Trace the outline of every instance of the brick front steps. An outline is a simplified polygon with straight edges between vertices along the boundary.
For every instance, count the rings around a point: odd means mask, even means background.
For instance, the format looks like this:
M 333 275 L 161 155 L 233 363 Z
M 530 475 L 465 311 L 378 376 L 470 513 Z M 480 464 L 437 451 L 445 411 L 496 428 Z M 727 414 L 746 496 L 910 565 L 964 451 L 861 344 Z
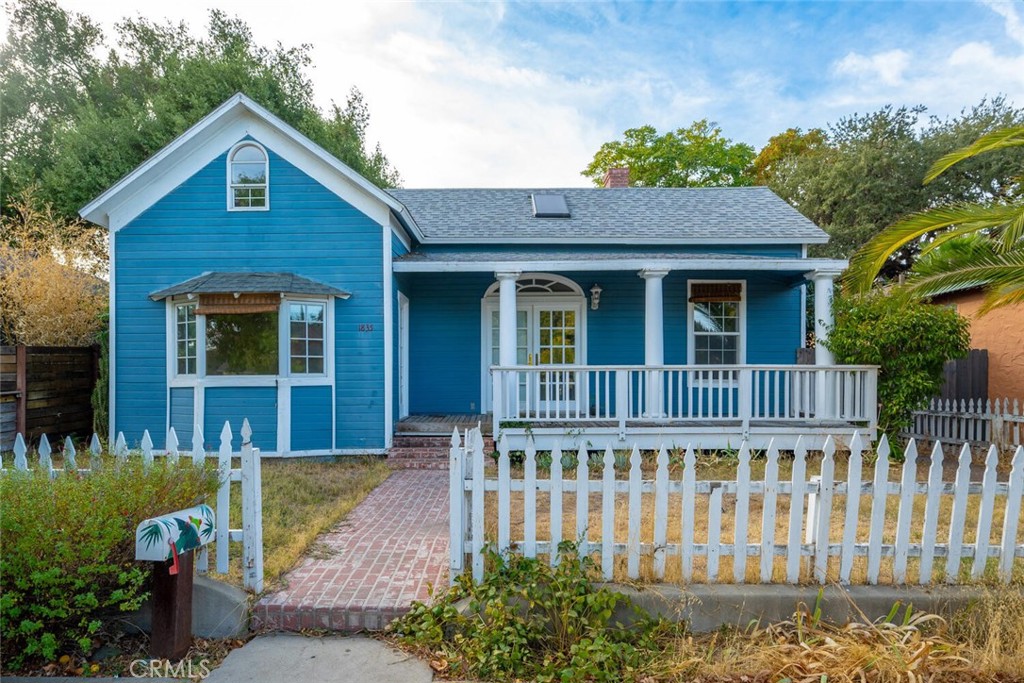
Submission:
M 418 434 L 414 433 L 399 433 L 394 436 L 392 446 L 388 454 L 388 463 L 397 469 L 448 469 L 449 451 L 451 444 L 451 436 Z M 493 451 L 494 447 L 493 439 L 489 436 L 484 436 L 485 453 Z
M 427 601 L 429 585 L 446 586 L 448 578 L 448 472 L 410 469 L 396 471 L 351 512 L 348 518 L 317 540 L 317 550 L 284 577 L 285 588 L 262 597 L 254 608 L 254 626 L 259 629 L 290 631 L 317 629 L 345 632 L 382 629 L 389 622 L 407 611 L 414 600 Z

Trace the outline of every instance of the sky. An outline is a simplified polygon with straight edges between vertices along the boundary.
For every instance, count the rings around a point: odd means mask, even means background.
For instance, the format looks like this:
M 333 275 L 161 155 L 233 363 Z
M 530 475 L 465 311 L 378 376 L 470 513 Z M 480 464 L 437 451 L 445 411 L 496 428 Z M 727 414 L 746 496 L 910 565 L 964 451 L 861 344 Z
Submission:
M 625 129 L 650 124 L 662 131 L 682 127 L 704 117 L 719 124 L 728 138 L 760 147 L 773 135 L 791 127 L 820 127 L 857 112 L 874 111 L 886 104 L 927 106 L 929 114 L 945 118 L 998 93 L 1024 107 L 1024 0 L 935 1 L 691 2 L 329 2 L 229 0 L 177 0 L 171 4 L 123 0 L 59 0 L 63 7 L 90 15 L 112 34 L 115 21 L 133 15 L 187 22 L 197 34 L 205 31 L 209 6 L 246 20 L 260 44 L 312 44 L 312 78 L 320 106 L 343 101 L 352 85 L 362 90 L 371 113 L 369 139 L 380 145 L 408 187 L 570 187 L 590 184 L 580 173 L 603 142 L 620 138 Z

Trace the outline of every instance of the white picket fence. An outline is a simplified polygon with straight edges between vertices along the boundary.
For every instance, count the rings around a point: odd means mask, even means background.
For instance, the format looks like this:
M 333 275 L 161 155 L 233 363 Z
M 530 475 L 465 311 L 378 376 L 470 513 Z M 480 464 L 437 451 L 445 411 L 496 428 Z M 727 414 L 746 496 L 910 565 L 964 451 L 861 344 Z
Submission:
M 847 481 L 835 481 L 835 446 L 831 439 L 825 442 L 819 476 L 806 476 L 807 452 L 798 442 L 794 452 L 790 481 L 779 480 L 779 451 L 773 444 L 767 449 L 764 480 L 751 481 L 751 453 L 745 441 L 739 452 L 735 481 L 698 480 L 695 473 L 696 455 L 691 447 L 685 451 L 681 479 L 670 478 L 668 454 L 663 446 L 657 455 L 655 479 L 643 479 L 640 451 L 634 447 L 628 459 L 628 478 L 617 479 L 613 449 L 604 450 L 600 478 L 591 479 L 592 454 L 581 448 L 576 455 L 575 479 L 564 477 L 563 453 L 555 447 L 546 479 L 538 476 L 537 453 L 531 441 L 525 452 L 522 478 L 512 478 L 508 447 L 502 439 L 498 446 L 497 478 L 488 476 L 481 432 L 474 428 L 461 439 L 456 429 L 450 449 L 450 567 L 452 580 L 470 565 L 475 581 L 484 577 L 484 545 L 493 540 L 499 553 L 513 548 L 532 558 L 546 553 L 554 564 L 562 540 L 578 541 L 580 554 L 598 554 L 603 578 L 612 581 L 616 556 L 625 555 L 629 579 L 640 578 L 641 556 L 651 556 L 654 580 L 664 580 L 667 562 L 678 562 L 683 583 L 695 582 L 694 558 L 705 557 L 704 581 L 718 582 L 720 558 L 732 556 L 732 581 L 746 581 L 748 558 L 755 558 L 759 583 L 772 583 L 784 576 L 775 571 L 775 557 L 785 558 L 784 582 L 800 582 L 802 562 L 810 564 L 810 577 L 819 584 L 834 579 L 850 584 L 855 557 L 866 558 L 865 583 L 878 584 L 883 558 L 892 558 L 892 583 L 909 584 L 908 559 L 917 558 L 916 582 L 931 584 L 937 560 L 945 560 L 940 577 L 947 582 L 959 581 L 962 560 L 971 560 L 970 578 L 981 577 L 990 558 L 996 560 L 998 577 L 1004 582 L 1010 579 L 1016 558 L 1024 558 L 1024 545 L 1016 543 L 1024 484 L 1024 447 L 1017 448 L 1008 481 L 997 482 L 998 449 L 989 449 L 981 482 L 970 482 L 971 449 L 964 443 L 953 483 L 942 480 L 943 450 L 938 442 L 932 450 L 927 481 L 916 481 L 918 455 L 914 441 L 908 443 L 899 481 L 890 481 L 890 448 L 884 436 L 874 453 L 877 457 L 870 482 L 862 479 L 865 449 L 858 434 L 850 442 Z M 628 497 L 626 542 L 615 538 L 616 495 Z M 497 494 L 496 539 L 485 536 L 485 494 Z M 562 539 L 562 521 L 566 493 L 573 494 L 570 504 L 575 504 L 575 538 Z M 728 496 L 734 504 L 733 543 L 722 543 L 723 500 Z M 926 495 L 919 542 L 911 542 L 914 496 Z M 513 492 L 521 494 L 523 538 L 511 538 Z M 897 496 L 899 503 L 894 537 L 884 538 L 888 497 Z M 952 498 L 947 538 L 939 543 L 938 526 L 943 497 Z M 549 496 L 548 534 L 538 538 L 538 498 Z M 695 529 L 696 499 L 707 496 L 707 529 Z M 750 517 L 753 495 L 763 500 L 758 541 L 749 542 L 757 527 Z M 867 534 L 858 533 L 862 496 L 870 500 L 870 524 Z M 601 529 L 590 528 L 591 495 L 600 495 Z M 643 529 L 642 514 L 644 496 L 653 496 L 653 528 Z M 972 544 L 964 541 L 969 506 L 977 511 L 976 532 Z M 844 497 L 843 524 L 838 530 L 831 525 L 837 495 Z M 789 520 L 778 519 L 780 496 L 791 500 Z M 1001 521 L 993 519 L 996 498 L 1006 498 Z M 787 543 L 775 543 L 777 524 L 785 523 Z M 680 542 L 668 542 L 669 524 L 680 530 Z M 993 525 L 1001 523 L 1000 542 L 990 543 Z M 838 558 L 838 571 L 829 572 L 828 558 Z M 670 499 L 679 499 L 670 511 Z
M 1024 420 L 1019 399 L 1006 399 L 978 401 L 932 399 L 927 409 L 912 412 L 912 427 L 904 434 L 909 438 L 962 442 L 966 441 L 975 444 L 994 444 L 1001 447 L 1024 445 Z
M 220 481 L 215 508 L 216 530 L 216 572 L 222 574 L 229 572 L 229 543 L 241 542 L 243 546 L 243 586 L 257 594 L 263 590 L 263 559 L 261 469 L 259 449 L 252 447 L 252 430 L 247 419 L 243 423 L 240 434 L 242 440 L 238 454 L 232 451 L 233 434 L 229 423 L 225 422 L 220 435 L 220 446 L 217 453 Z M 176 463 L 182 455 L 190 457 L 196 466 L 202 466 L 207 458 L 201 426 L 195 425 L 191 451 L 182 451 L 174 427 L 168 430 L 165 450 L 156 450 L 149 432 L 145 429 L 138 451 L 129 450 L 123 433 L 118 433 L 113 450 L 116 462 L 124 462 L 137 453 L 148 466 L 158 455 Z M 77 460 L 78 454 L 70 436 L 64 440 L 62 469 L 54 468 L 52 460 L 53 450 L 45 433 L 37 446 L 38 468 L 55 477 L 66 471 L 87 475 L 102 467 L 102 447 L 98 436 L 94 433 L 89 443 L 89 467 L 80 469 Z M 229 514 L 232 482 L 241 482 L 242 529 L 230 529 Z M 15 439 L 13 470 L 27 471 L 29 450 L 21 433 Z M 197 572 L 206 573 L 209 567 L 208 551 L 203 547 L 196 559 Z M 233 454 L 240 457 L 242 467 L 233 469 L 230 464 Z M 0 474 L 10 472 L 5 463 L 0 462 Z

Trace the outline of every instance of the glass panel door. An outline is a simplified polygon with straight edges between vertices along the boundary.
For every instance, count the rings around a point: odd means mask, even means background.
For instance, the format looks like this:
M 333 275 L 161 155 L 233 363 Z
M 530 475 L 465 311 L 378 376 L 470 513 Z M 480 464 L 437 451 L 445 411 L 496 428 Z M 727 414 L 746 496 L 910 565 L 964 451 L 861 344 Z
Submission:
M 572 365 L 577 363 L 579 358 L 578 334 L 579 306 L 569 305 L 523 304 L 517 309 L 516 352 L 516 364 L 522 366 L 547 365 Z M 554 417 L 559 410 L 564 413 L 566 404 L 576 400 L 577 371 L 553 370 L 534 373 L 524 373 L 519 376 L 519 413 L 521 417 Z M 490 310 L 490 360 L 492 365 L 500 365 L 500 315 L 498 310 Z M 486 390 L 490 396 L 493 378 L 487 373 Z
M 550 365 L 574 365 L 577 360 L 577 308 L 573 306 L 554 307 L 536 306 L 535 310 L 536 338 L 536 363 L 541 366 Z M 538 409 L 544 411 L 555 411 L 576 400 L 576 372 L 569 370 L 554 370 L 539 372 L 537 389 Z

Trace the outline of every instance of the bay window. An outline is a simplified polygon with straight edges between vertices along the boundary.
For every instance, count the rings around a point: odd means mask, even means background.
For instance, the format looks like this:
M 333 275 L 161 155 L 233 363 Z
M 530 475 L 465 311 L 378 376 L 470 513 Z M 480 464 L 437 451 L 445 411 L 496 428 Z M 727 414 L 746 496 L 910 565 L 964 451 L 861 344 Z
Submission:
M 283 298 L 277 295 L 226 295 L 201 295 L 199 301 L 172 301 L 169 332 L 172 336 L 169 346 L 173 351 L 169 361 L 174 375 L 181 377 L 326 377 L 329 357 L 328 336 L 328 301 L 300 301 Z

